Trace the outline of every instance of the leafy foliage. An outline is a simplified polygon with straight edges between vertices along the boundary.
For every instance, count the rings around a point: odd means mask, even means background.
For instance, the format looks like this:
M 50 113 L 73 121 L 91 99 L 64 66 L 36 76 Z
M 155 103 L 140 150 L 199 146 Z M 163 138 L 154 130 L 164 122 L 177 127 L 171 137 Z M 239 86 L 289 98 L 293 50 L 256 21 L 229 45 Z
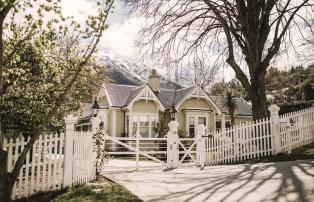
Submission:
M 104 164 L 105 163 L 109 160 L 110 156 L 106 153 L 105 148 L 105 138 L 104 140 L 105 131 L 100 129 L 98 129 L 93 135 L 94 150 L 93 150 L 96 154 L 96 160 L 95 164 L 96 172 L 96 179 L 99 179 L 100 175 L 100 172 Z
M 236 97 L 233 93 L 233 92 L 228 90 L 225 94 L 223 101 L 223 107 L 227 109 L 228 109 L 228 111 L 230 115 L 231 121 L 231 125 L 234 125 L 235 123 L 235 110 L 237 109 L 237 105 L 235 100 L 233 99 Z
M 210 94 L 213 95 L 224 95 L 228 90 L 234 92 L 232 93 L 236 96 L 245 98 L 247 101 L 249 98 L 245 90 L 242 86 L 240 82 L 236 79 L 232 79 L 231 81 L 227 82 L 218 82 L 213 85 L 210 90 Z

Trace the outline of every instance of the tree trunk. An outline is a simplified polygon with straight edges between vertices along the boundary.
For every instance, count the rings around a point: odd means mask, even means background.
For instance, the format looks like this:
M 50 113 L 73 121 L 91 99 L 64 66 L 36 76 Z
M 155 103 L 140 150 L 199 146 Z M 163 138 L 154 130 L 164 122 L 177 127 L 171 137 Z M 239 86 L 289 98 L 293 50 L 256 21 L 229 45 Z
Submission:
M 235 115 L 233 111 L 231 114 L 230 112 L 231 126 L 233 126 L 235 125 Z
M 253 119 L 256 120 L 264 118 L 269 116 L 269 112 L 268 111 L 266 94 L 265 89 L 265 75 L 266 71 L 258 71 L 255 76 L 252 77 L 251 82 L 253 90 L 250 96 L 251 97 L 252 105 L 252 109 Z
M 269 116 L 269 112 L 268 112 L 266 95 L 265 88 L 265 79 L 266 69 L 264 66 L 252 67 L 255 65 L 251 64 L 251 69 L 255 69 L 250 71 L 251 78 L 249 83 L 246 76 L 243 74 L 237 74 L 236 72 L 236 77 L 241 83 L 247 92 L 252 103 L 252 110 L 253 120 L 258 120 Z M 233 67 L 237 65 L 231 61 L 227 61 L 230 66 Z
M 0 200 L 3 201 L 8 202 L 6 201 L 11 201 L 11 195 L 14 184 L 14 180 L 10 178 L 10 173 L 7 172 L 7 152 L 0 148 L 0 160 L 1 164 L 0 169 Z

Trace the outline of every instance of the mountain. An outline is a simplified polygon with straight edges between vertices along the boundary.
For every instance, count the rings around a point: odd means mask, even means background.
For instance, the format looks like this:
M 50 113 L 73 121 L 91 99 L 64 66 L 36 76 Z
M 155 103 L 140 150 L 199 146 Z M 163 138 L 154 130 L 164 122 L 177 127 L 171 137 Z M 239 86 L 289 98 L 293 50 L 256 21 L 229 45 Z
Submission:
M 102 62 L 108 69 L 110 77 L 113 81 L 113 83 L 127 85 L 133 85 L 137 86 L 142 85 L 148 82 L 148 78 L 151 70 L 152 69 L 145 65 L 139 65 L 120 58 L 114 58 L 107 56 L 102 57 Z M 174 89 L 176 88 L 179 89 L 183 87 L 170 81 L 163 75 L 161 75 L 161 88 L 164 89 Z

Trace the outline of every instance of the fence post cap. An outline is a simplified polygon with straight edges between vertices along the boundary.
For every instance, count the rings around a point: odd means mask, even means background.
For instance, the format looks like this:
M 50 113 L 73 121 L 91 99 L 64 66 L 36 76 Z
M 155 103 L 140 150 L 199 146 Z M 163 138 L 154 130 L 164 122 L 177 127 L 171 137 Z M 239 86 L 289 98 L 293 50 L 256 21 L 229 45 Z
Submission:
M 73 116 L 72 114 L 68 114 L 68 115 L 64 117 L 64 120 L 66 124 L 75 124 L 76 123 L 78 118 Z
M 279 112 L 280 108 L 281 107 L 279 107 L 275 104 L 272 105 L 268 108 L 270 112 Z

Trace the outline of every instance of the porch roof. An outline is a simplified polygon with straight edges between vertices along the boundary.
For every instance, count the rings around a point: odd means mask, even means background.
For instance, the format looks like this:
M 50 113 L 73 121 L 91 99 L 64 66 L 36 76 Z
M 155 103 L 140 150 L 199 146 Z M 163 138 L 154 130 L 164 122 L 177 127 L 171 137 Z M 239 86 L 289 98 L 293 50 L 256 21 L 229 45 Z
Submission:
M 250 116 L 252 116 L 252 109 L 250 105 L 242 98 L 234 98 L 235 101 L 237 106 L 235 113 L 235 115 Z M 224 113 L 229 114 L 228 109 L 224 107 L 223 106 L 223 96 L 210 96 L 211 98 Z

